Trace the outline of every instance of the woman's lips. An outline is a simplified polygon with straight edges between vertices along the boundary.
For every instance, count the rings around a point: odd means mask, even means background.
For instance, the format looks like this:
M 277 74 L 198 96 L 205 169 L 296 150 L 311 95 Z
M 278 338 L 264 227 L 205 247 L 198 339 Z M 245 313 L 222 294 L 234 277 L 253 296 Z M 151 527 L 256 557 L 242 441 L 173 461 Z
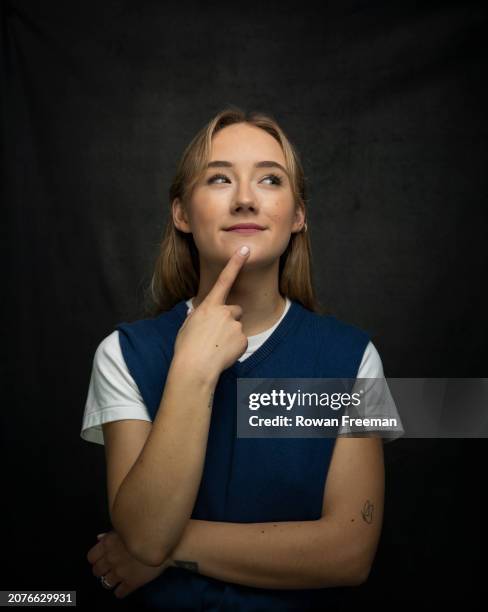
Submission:
M 252 234 L 265 231 L 257 228 L 237 228 L 235 229 L 225 230 L 231 233 L 248 234 Z

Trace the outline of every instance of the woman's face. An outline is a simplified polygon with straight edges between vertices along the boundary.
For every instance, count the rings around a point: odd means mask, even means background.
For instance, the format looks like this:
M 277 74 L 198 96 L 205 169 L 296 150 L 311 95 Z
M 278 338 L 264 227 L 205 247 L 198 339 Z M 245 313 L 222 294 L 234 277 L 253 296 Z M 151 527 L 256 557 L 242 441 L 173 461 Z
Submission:
M 175 222 L 180 230 L 191 232 L 199 252 L 201 261 L 221 265 L 226 263 L 239 246 L 246 244 L 251 250 L 246 266 L 254 264 L 269 264 L 280 257 L 288 245 L 291 233 L 302 228 L 304 217 L 300 209 L 295 213 L 294 201 L 283 152 L 278 142 L 264 130 L 248 124 L 234 124 L 221 129 L 213 138 L 210 159 L 211 166 L 207 168 L 195 187 L 186 217 L 178 211 Z M 264 229 L 249 233 L 227 230 L 231 226 L 242 223 L 256 223 Z M 255 167 L 261 162 L 274 162 L 282 166 Z

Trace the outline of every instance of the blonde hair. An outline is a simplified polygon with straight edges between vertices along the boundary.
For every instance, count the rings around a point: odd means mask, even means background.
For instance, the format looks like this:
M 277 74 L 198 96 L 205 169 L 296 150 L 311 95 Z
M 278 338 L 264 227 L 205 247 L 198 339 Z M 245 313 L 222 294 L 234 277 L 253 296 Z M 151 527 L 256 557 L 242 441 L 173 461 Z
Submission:
M 307 201 L 304 171 L 297 152 L 283 131 L 271 116 L 257 111 L 246 113 L 238 107 L 232 106 L 219 112 L 195 135 L 184 151 L 169 190 L 170 215 L 164 231 L 150 284 L 145 293 L 145 312 L 153 317 L 172 308 L 176 303 L 197 295 L 199 285 L 199 261 L 198 252 L 191 233 L 180 232 L 173 223 L 172 204 L 177 197 L 185 207 L 190 200 L 195 184 L 204 171 L 210 158 L 212 139 L 217 132 L 227 126 L 238 123 L 246 123 L 263 129 L 278 141 L 283 151 L 296 207 L 300 206 L 306 214 Z M 312 279 L 310 238 L 305 225 L 305 231 L 292 233 L 287 248 L 280 257 L 279 270 L 279 290 L 282 295 L 299 302 L 308 309 L 315 312 L 324 313 L 324 309 L 315 294 Z

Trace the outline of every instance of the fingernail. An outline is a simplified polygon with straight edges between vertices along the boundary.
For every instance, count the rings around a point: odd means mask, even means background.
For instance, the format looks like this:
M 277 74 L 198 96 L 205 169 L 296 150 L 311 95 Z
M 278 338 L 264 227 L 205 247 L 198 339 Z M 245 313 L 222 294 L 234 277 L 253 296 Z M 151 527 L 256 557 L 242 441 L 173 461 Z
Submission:
M 100 539 L 105 535 L 107 534 L 105 533 L 100 533 L 102 534 L 98 534 L 97 537 L 99 539 Z
M 240 254 L 243 255 L 247 255 L 249 252 L 249 247 L 247 246 L 242 246 L 240 250 Z

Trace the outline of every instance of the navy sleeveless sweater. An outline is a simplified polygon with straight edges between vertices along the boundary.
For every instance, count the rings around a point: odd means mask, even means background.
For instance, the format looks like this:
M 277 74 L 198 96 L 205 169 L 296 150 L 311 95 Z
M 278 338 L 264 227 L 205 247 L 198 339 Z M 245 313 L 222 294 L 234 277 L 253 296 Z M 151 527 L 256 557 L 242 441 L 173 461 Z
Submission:
M 221 373 L 215 391 L 203 475 L 191 518 L 212 521 L 241 522 L 296 521 L 315 520 L 321 518 L 324 487 L 335 442 L 335 438 L 236 438 L 236 404 L 237 378 L 356 378 L 363 354 L 370 339 L 369 333 L 330 315 L 320 315 L 307 309 L 297 301 L 292 300 L 288 312 L 274 331 L 258 349 L 242 362 L 237 361 Z M 170 567 L 157 578 L 127 597 L 148 609 L 260 612 L 270 610 L 319 610 L 331 602 L 330 589 L 263 589 L 225 582 L 180 568 Z M 175 338 L 186 317 L 187 305 L 184 299 L 155 318 L 117 324 L 123 357 L 153 420 L 158 410 L 174 349 Z

